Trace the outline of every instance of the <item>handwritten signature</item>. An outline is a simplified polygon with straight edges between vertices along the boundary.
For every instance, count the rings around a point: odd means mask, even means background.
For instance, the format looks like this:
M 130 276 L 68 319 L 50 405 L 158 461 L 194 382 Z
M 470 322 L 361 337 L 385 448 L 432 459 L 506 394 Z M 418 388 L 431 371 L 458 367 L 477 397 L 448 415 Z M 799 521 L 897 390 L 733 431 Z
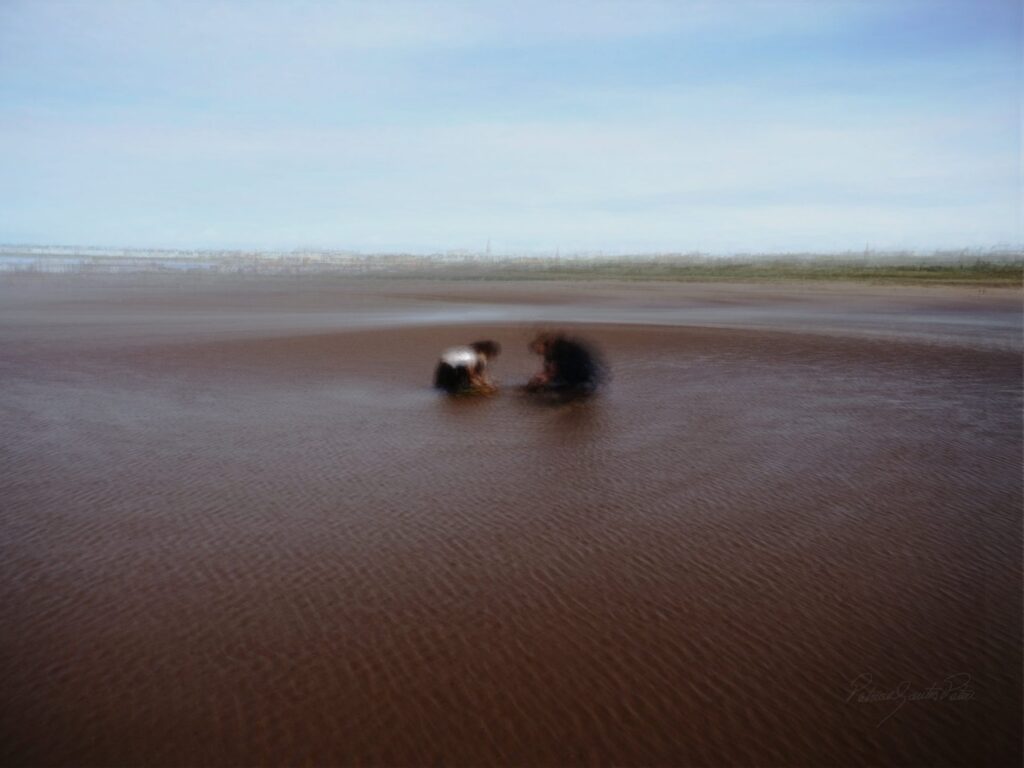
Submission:
M 966 673 L 953 674 L 925 688 L 914 688 L 910 681 L 902 681 L 892 688 L 876 687 L 871 673 L 862 673 L 851 681 L 847 702 L 868 703 L 892 703 L 892 709 L 876 724 L 880 726 L 890 719 L 908 703 L 927 702 L 958 702 L 974 700 L 976 693 L 970 686 L 971 676 Z

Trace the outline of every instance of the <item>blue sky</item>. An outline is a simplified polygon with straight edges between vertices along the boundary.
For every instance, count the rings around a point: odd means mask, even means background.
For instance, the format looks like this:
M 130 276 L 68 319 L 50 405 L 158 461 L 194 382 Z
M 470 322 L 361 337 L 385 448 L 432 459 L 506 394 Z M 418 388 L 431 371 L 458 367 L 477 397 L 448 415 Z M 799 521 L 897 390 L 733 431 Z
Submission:
M 5 2 L 0 3 L 0 242 L 215 248 L 351 248 L 365 251 L 483 249 L 490 239 L 494 252 L 772 251 L 1013 246 L 1021 244 L 1021 145 L 1022 17 L 1020 0 L 644 2 L 286 2 Z

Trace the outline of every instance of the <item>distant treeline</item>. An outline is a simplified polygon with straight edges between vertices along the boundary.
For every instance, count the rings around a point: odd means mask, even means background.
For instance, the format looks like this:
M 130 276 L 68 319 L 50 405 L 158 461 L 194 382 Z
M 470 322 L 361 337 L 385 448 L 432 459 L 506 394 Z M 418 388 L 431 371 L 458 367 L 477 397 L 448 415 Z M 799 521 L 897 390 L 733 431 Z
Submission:
M 569 261 L 521 264 L 507 263 L 481 269 L 477 275 L 463 266 L 446 270 L 453 276 L 499 279 L 713 281 L 718 280 L 768 281 L 775 280 L 843 280 L 960 285 L 1024 286 L 1024 260 L 1004 261 L 975 260 L 957 263 L 916 263 L 848 261 L 829 258 L 792 260 L 763 258 L 750 260 L 728 259 L 695 262 L 656 260 L 619 260 Z
M 1024 283 L 1024 255 L 1019 250 L 943 251 L 924 255 L 912 252 L 871 252 L 824 255 L 811 254 L 711 256 L 691 254 L 616 256 L 539 256 L 499 257 L 476 254 L 440 254 L 436 255 L 268 252 L 159 252 L 127 251 L 119 255 L 62 248 L 0 246 L 0 273 L 116 274 L 121 273 L 168 273 L 202 275 L 333 275 L 341 277 L 395 277 L 424 279 L 527 280 L 736 281 L 811 280 L 1021 287 Z

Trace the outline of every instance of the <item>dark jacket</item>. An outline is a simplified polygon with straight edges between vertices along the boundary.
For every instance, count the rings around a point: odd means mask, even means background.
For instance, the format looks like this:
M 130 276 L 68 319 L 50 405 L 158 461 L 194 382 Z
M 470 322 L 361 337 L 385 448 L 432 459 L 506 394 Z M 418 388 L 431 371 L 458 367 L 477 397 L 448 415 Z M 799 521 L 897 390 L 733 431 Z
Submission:
M 594 352 L 581 342 L 564 337 L 558 337 L 549 343 L 544 356 L 545 366 L 551 375 L 549 386 L 553 388 L 578 389 L 593 389 L 599 384 L 603 376 L 603 367 Z

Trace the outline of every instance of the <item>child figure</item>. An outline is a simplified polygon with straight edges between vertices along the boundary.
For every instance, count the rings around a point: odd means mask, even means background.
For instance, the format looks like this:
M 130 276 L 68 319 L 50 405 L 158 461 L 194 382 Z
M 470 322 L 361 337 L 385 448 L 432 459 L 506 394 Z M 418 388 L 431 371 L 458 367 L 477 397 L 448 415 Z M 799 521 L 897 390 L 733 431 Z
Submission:
M 559 333 L 541 333 L 530 344 L 530 350 L 543 358 L 543 369 L 532 378 L 527 385 L 527 391 L 557 393 L 568 396 L 585 396 L 595 392 L 605 377 L 604 367 L 597 353 L 586 343 Z
M 483 340 L 464 346 L 450 348 L 444 351 L 435 371 L 434 386 L 450 394 L 491 394 L 497 389 L 487 374 L 487 364 L 500 353 L 500 344 L 491 340 Z

